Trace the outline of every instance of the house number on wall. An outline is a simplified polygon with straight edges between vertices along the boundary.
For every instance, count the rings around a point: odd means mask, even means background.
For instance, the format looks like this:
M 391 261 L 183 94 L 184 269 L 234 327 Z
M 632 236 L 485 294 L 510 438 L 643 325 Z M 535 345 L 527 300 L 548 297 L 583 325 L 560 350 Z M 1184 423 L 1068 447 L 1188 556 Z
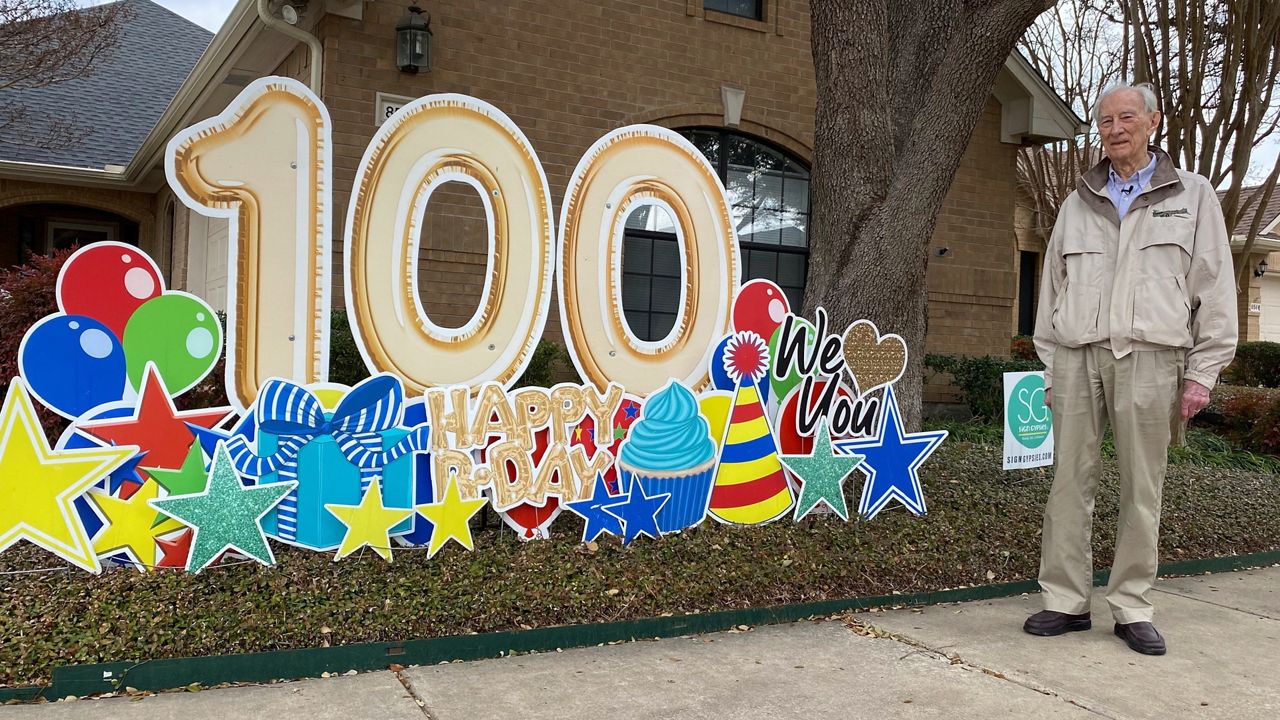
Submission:
M 396 112 L 406 105 L 413 101 L 414 98 L 404 96 L 378 92 L 375 97 L 374 112 L 374 123 L 375 127 L 380 126 Z

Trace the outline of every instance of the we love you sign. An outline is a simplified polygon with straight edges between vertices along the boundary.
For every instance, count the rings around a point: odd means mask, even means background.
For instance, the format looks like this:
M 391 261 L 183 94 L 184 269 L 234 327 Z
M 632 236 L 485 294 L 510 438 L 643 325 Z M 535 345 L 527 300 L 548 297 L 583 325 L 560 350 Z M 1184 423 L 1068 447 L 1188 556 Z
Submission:
M 893 389 L 908 362 L 905 343 L 864 320 L 833 333 L 820 309 L 813 324 L 795 315 L 778 286 L 759 279 L 742 284 L 737 238 L 723 186 L 703 156 L 681 136 L 663 128 L 638 124 L 609 132 L 585 152 L 573 173 L 556 215 L 539 156 L 519 128 L 497 108 L 468 95 L 433 95 L 411 102 L 380 127 L 359 164 L 342 234 L 344 302 L 370 378 L 352 388 L 327 382 L 332 275 L 332 123 L 320 98 L 292 79 L 271 77 L 251 83 L 222 114 L 179 133 L 170 143 L 165 166 L 170 186 L 193 212 L 230 221 L 225 387 L 231 406 L 178 411 L 173 401 L 209 374 L 224 350 L 223 325 L 202 298 L 167 289 L 155 263 L 135 247 L 106 242 L 83 247 L 68 260 L 57 283 L 58 311 L 28 329 L 0 414 L 0 551 L 24 539 L 92 573 L 108 565 L 200 571 L 233 556 L 273 564 L 273 541 L 344 556 L 366 547 L 391 562 L 395 548 L 424 545 L 432 557 L 451 541 L 473 550 L 469 520 L 487 504 L 526 540 L 549 538 L 563 511 L 582 518 L 582 542 L 615 535 L 623 545 L 682 531 L 708 520 L 749 526 L 824 511 L 835 521 L 850 520 L 845 483 L 862 481 L 856 513 L 868 520 L 894 502 L 919 515 L 927 510 L 917 471 L 946 434 L 905 432 Z M 482 197 L 488 226 L 489 270 L 476 313 L 460 328 L 438 326 L 422 308 L 417 263 L 423 216 L 434 191 L 447 182 L 465 182 Z M 679 315 L 669 336 L 643 341 L 630 330 L 621 308 L 623 228 L 630 212 L 657 205 L 675 221 L 683 273 Z M 552 311 L 553 286 L 568 351 L 582 382 L 515 388 Z M 51 448 L 35 415 L 41 405 L 70 423 Z

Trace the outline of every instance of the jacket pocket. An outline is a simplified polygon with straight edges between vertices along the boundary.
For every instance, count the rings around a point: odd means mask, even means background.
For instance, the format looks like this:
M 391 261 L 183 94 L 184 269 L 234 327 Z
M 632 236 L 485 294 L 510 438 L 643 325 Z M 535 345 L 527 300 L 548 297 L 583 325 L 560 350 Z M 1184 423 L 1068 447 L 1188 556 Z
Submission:
M 1068 236 L 1063 242 L 1060 252 L 1068 281 L 1078 287 L 1100 286 L 1107 276 L 1107 262 L 1106 247 L 1101 237 L 1082 233 Z
M 1191 347 L 1190 318 L 1190 304 L 1182 276 L 1148 277 L 1134 288 L 1133 301 L 1132 336 L 1137 340 L 1170 347 Z
M 1144 275 L 1154 278 L 1183 275 L 1188 272 L 1194 248 L 1195 236 L 1195 221 L 1182 218 L 1146 218 L 1148 230 L 1138 233 L 1137 244 L 1138 251 L 1136 260 Z
M 1068 280 L 1053 311 L 1053 327 L 1059 343 L 1069 347 L 1077 347 L 1098 341 L 1100 337 L 1098 327 L 1101 294 L 1097 287 Z

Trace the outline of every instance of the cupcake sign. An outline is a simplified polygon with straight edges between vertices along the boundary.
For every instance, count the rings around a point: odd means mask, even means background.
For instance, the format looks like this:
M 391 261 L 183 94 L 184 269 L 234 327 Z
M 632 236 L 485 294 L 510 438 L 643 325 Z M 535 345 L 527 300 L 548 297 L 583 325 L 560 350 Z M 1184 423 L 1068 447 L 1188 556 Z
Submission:
M 334 554 L 335 561 L 368 550 L 392 563 L 396 548 L 422 545 L 429 554 L 476 548 L 470 521 L 488 505 L 526 540 L 553 538 L 565 515 L 579 519 L 584 543 L 614 535 L 624 545 L 689 530 L 706 521 L 752 525 L 822 513 L 839 522 L 899 506 L 919 516 L 927 509 L 918 471 L 946 433 L 905 433 L 893 391 L 908 357 L 902 340 L 863 320 L 835 333 L 819 308 L 813 324 L 794 313 L 780 287 L 766 280 L 740 281 L 741 263 L 729 202 L 716 172 L 689 141 L 665 128 L 638 124 L 611 131 L 586 151 L 570 178 L 557 215 L 537 152 L 509 116 L 483 100 L 449 93 L 409 102 L 377 130 L 358 167 L 342 229 L 332 225 L 332 122 L 321 100 L 295 80 L 272 77 L 253 82 L 219 115 L 181 132 L 169 144 L 165 167 L 171 188 L 192 211 L 229 222 L 228 309 L 225 326 L 202 299 L 167 289 L 157 265 L 141 249 L 117 243 L 94 244 L 71 256 L 58 281 L 58 311 L 28 330 L 0 415 L 0 498 L 0 551 L 23 539 L 93 573 L 111 565 L 203 571 L 229 558 L 273 564 L 273 541 Z M 476 315 L 460 329 L 438 326 L 421 308 L 416 258 L 423 214 L 436 188 L 457 181 L 477 189 L 489 219 L 490 271 Z M 684 284 L 674 331 L 659 341 L 642 340 L 630 329 L 621 307 L 623 228 L 631 211 L 656 204 L 677 221 Z M 343 233 L 343 299 L 359 349 L 372 377 L 353 388 L 327 383 L 332 237 Z M 554 287 L 561 328 L 580 382 L 516 388 L 550 314 Z M 183 394 L 205 381 L 224 349 L 227 407 L 178 409 Z M 70 422 L 58 443 L 48 444 L 36 416 L 37 405 Z

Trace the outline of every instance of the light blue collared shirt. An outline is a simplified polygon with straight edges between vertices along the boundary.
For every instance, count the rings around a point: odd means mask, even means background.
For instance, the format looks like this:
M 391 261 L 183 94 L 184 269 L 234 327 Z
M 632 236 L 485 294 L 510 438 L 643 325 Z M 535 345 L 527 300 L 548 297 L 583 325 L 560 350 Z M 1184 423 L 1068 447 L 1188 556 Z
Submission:
M 1155 171 L 1157 161 L 1154 153 L 1148 153 L 1151 159 L 1148 165 L 1127 180 L 1122 180 L 1112 167 L 1108 172 L 1107 192 L 1117 211 L 1121 221 L 1127 213 L 1132 202 L 1146 187 Z

